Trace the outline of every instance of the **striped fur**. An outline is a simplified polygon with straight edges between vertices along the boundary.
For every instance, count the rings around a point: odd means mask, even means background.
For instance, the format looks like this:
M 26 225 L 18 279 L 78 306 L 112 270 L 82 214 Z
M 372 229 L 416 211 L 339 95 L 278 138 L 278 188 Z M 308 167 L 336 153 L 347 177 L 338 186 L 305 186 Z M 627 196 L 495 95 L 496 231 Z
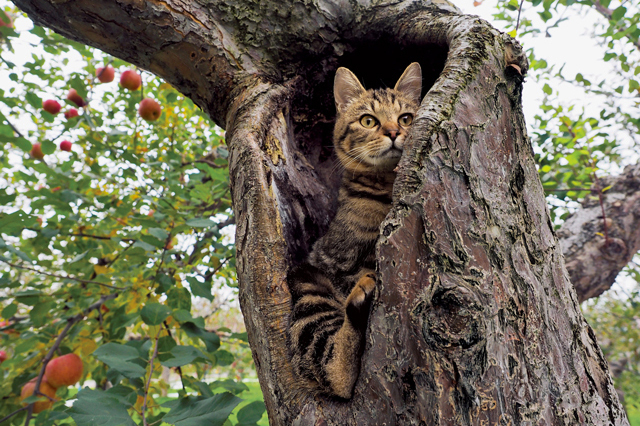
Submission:
M 400 158 L 409 126 L 420 101 L 421 87 L 421 72 L 419 64 L 413 63 L 405 71 L 393 89 L 365 90 L 353 73 L 344 67 L 337 70 L 334 86 L 334 94 L 338 113 L 334 130 L 334 148 L 344 172 L 338 198 L 338 210 L 326 234 L 315 243 L 307 260 L 289 272 L 288 282 L 292 297 L 292 310 L 289 333 L 293 364 L 297 374 L 307 380 L 310 390 L 347 399 L 351 397 L 359 371 L 360 357 L 362 353 L 370 306 L 375 288 L 375 247 L 381 222 L 390 210 L 392 188 L 395 177 L 395 169 Z

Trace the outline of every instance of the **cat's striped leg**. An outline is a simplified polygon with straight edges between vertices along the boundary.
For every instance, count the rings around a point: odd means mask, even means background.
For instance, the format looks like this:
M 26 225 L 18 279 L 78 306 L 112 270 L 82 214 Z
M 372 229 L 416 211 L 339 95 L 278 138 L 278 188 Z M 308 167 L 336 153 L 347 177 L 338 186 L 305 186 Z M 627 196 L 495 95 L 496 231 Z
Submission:
M 370 304 L 375 288 L 375 275 L 371 272 L 364 272 L 346 299 L 336 294 L 330 280 L 310 265 L 303 265 L 293 270 L 289 277 L 289 284 L 292 294 L 293 308 L 289 332 L 292 354 L 292 361 L 297 373 L 301 376 L 315 381 L 324 392 L 344 398 L 350 398 L 359 372 L 360 358 L 363 348 Z
M 316 383 L 324 392 L 331 392 L 331 387 L 326 378 L 324 366 L 326 349 L 329 343 L 342 326 L 344 322 L 344 298 L 335 292 L 332 282 L 316 268 L 308 264 L 303 264 L 291 271 L 288 277 L 288 282 L 292 298 L 292 311 L 288 333 L 293 365 L 296 373 L 301 377 L 308 379 Z
M 345 305 L 345 319 L 339 331 L 335 334 L 327 348 L 325 366 L 326 377 L 334 394 L 345 399 L 350 399 L 359 373 L 361 358 L 364 347 L 364 340 L 368 322 L 369 310 L 375 289 L 376 281 L 374 272 L 369 272 L 362 275 L 347 298 Z

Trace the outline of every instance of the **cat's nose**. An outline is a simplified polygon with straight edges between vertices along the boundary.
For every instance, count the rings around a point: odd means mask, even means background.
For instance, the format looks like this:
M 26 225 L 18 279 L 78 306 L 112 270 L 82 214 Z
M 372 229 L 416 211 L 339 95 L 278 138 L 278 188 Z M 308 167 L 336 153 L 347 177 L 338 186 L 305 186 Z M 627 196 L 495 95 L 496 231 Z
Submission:
M 395 141 L 396 138 L 399 132 L 399 131 L 398 127 L 393 124 L 389 123 L 385 123 L 382 127 L 382 129 L 384 133 L 384 135 L 390 138 L 392 142 Z

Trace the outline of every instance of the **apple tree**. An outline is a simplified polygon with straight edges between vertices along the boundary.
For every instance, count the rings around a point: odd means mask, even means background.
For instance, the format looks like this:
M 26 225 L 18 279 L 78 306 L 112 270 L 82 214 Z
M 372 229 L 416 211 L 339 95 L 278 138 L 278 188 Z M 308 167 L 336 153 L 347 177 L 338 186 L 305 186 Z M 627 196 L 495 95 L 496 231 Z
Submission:
M 242 378 L 253 368 L 245 331 L 233 317 L 236 289 L 233 232 L 234 223 L 228 183 L 228 153 L 223 132 L 190 100 L 160 79 L 125 62 L 31 24 L 16 8 L 2 1 L 1 17 L 12 19 L 0 28 L 0 281 L 0 417 L 1 424 L 35 424 L 182 424 L 185 418 L 200 418 L 199 424 L 223 424 L 231 413 L 227 424 L 255 424 L 265 411 L 259 392 L 250 392 Z M 80 356 L 80 385 L 55 378 L 47 369 L 68 354 Z M 77 363 L 57 375 L 79 374 Z M 39 390 L 34 397 L 22 390 L 35 384 Z

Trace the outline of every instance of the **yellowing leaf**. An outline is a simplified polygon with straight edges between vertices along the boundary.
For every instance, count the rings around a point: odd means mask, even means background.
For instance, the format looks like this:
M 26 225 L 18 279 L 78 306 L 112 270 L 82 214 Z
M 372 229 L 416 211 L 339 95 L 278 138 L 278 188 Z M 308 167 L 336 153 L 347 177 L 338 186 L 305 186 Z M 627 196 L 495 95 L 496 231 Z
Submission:
M 94 270 L 96 274 L 104 274 L 108 272 L 108 268 L 107 266 L 99 265 L 94 265 Z
M 79 346 L 79 349 L 82 355 L 87 356 L 91 354 L 97 349 L 97 345 L 95 341 L 91 339 L 82 339 Z

